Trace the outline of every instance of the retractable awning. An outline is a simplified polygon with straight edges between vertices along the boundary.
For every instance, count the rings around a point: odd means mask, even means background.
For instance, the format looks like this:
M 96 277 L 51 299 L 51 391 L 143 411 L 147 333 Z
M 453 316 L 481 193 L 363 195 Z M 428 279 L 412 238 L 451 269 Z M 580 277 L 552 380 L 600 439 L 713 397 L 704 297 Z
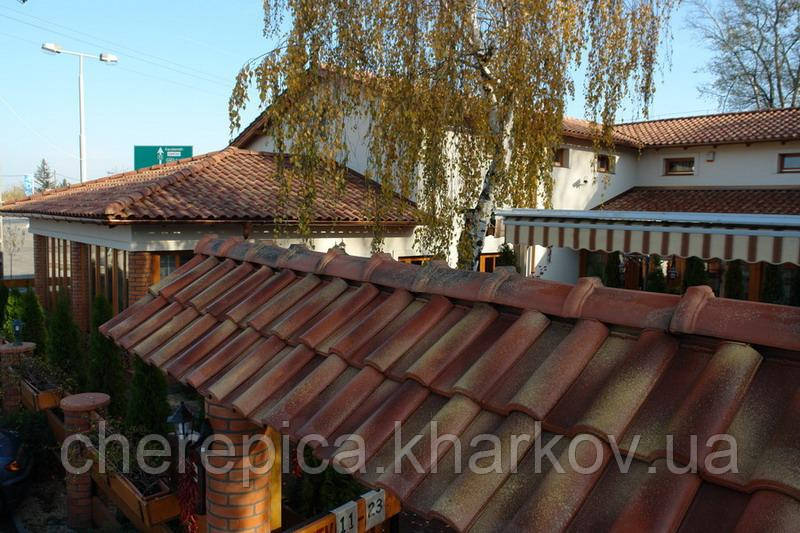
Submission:
M 707 259 L 740 260 L 752 263 L 764 261 L 775 264 L 786 263 L 800 264 L 800 216 L 788 215 L 614 211 L 512 209 L 497 212 L 503 219 L 507 241 L 522 247 L 533 245 L 562 247 L 580 250 L 669 255 Z

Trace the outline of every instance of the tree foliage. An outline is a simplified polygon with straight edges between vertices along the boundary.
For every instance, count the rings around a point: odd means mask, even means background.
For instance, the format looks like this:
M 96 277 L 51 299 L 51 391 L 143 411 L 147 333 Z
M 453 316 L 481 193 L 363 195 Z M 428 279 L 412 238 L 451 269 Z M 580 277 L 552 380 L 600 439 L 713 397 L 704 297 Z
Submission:
M 34 174 L 34 180 L 35 192 L 40 192 L 56 187 L 56 179 L 55 172 L 49 165 L 45 159 L 42 159 Z
M 169 406 L 167 400 L 167 384 L 163 373 L 157 368 L 144 362 L 139 357 L 133 357 L 134 374 L 130 386 L 126 410 L 125 425 L 130 428 L 138 428 L 155 433 L 166 434 L 166 419 L 169 415 Z
M 723 0 L 712 5 L 708 0 L 695 0 L 695 12 L 689 22 L 713 51 L 714 55 L 707 68 L 713 80 L 707 85 L 700 88 L 701 92 L 717 98 L 722 109 L 741 110 L 793 107 L 800 104 L 800 0 Z
M 624 286 L 624 281 L 623 274 L 621 271 L 622 259 L 619 252 L 612 252 L 607 255 L 606 262 L 602 280 L 604 284 L 609 287 L 615 287 L 620 288 Z
M 99 293 L 93 301 L 91 319 L 91 326 L 89 344 L 89 355 L 87 379 L 87 389 L 94 392 L 101 392 L 109 394 L 111 398 L 111 403 L 109 410 L 112 416 L 119 417 L 125 415 L 126 385 L 121 353 L 113 341 L 99 332 L 99 327 L 113 317 L 111 306 L 107 298 Z
M 247 62 L 238 75 L 229 105 L 232 130 L 240 127 L 240 114 L 254 85 L 265 112 L 266 129 L 277 151 L 290 153 L 292 166 L 300 171 L 304 197 L 296 218 L 302 235 L 309 237 L 316 194 L 328 180 L 341 185 L 345 176 L 331 161 L 345 162 L 356 143 L 367 146 L 369 176 L 381 184 L 381 192 L 366 200 L 375 220 L 375 249 L 382 245 L 380 220 L 387 198 L 398 192 L 414 198 L 424 214 L 416 245 L 421 252 L 445 258 L 457 242 L 460 266 L 476 267 L 489 220 L 496 204 L 523 207 L 550 206 L 552 191 L 552 153 L 561 141 L 564 101 L 576 91 L 572 76 L 579 64 L 584 66 L 586 114 L 605 125 L 596 131 L 598 138 L 610 139 L 610 126 L 624 99 L 639 96 L 645 111 L 652 95 L 654 65 L 673 4 L 672 0 L 511 2 L 499 1 L 360 0 L 345 3 L 320 0 L 265 0 L 265 37 L 279 44 L 275 49 Z M 354 117 L 370 126 L 365 138 L 351 138 Z M 279 180 L 289 178 L 279 169 Z

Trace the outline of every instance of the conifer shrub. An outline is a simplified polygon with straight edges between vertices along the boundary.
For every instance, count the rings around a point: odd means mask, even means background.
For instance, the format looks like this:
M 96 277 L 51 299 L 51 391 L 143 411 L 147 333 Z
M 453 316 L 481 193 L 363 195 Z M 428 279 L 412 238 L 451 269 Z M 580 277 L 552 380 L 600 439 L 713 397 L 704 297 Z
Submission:
M 112 318 L 113 314 L 110 303 L 104 295 L 98 295 L 93 299 L 91 314 L 91 327 L 89 340 L 87 382 L 87 389 L 94 392 L 102 392 L 108 394 L 111 398 L 109 413 L 115 417 L 122 417 L 125 413 L 125 405 L 127 397 L 126 386 L 122 356 L 119 349 L 113 341 L 99 332 L 99 327 Z
M 130 386 L 126 409 L 125 424 L 128 428 L 143 429 L 151 433 L 166 434 L 167 428 L 166 419 L 171 412 L 167 400 L 167 383 L 164 375 L 159 369 L 144 362 L 139 357 L 133 357 L 133 364 L 134 373 Z
M 726 298 L 739 299 L 745 299 L 745 291 L 743 285 L 742 267 L 743 267 L 742 261 L 738 260 L 734 260 L 727 263 L 724 284 L 724 295 Z
M 657 255 L 652 255 L 651 260 L 653 263 L 653 270 L 648 273 L 646 280 L 646 291 L 653 292 L 664 293 L 667 289 L 667 281 L 663 271 L 661 258 Z
M 64 293 L 60 293 L 57 298 L 55 306 L 48 318 L 47 331 L 48 338 L 53 340 L 47 346 L 47 358 L 51 364 L 73 378 L 80 388 L 85 388 L 85 359 L 80 332 L 72 317 L 72 312 L 69 297 Z
M 621 260 L 619 252 L 612 252 L 607 255 L 607 259 L 603 275 L 603 282 L 606 287 L 615 287 L 619 288 L 624 286 L 623 278 L 620 272 L 620 268 Z
M 686 270 L 684 280 L 684 284 L 686 288 L 693 286 L 709 285 L 710 281 L 708 274 L 705 267 L 705 262 L 701 259 L 697 257 L 691 257 L 687 259 L 686 266 Z
M 762 284 L 761 299 L 762 302 L 781 304 L 784 299 L 784 290 L 779 265 L 766 264 L 764 270 L 764 276 Z

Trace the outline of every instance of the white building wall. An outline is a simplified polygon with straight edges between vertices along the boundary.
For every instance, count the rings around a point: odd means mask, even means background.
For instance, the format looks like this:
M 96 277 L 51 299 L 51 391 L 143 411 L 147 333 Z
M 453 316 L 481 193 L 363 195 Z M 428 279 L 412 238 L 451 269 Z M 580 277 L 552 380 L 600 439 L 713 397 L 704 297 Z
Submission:
M 642 154 L 637 168 L 638 178 L 636 186 L 655 186 L 678 187 L 705 186 L 743 187 L 752 186 L 800 186 L 800 173 L 779 173 L 778 168 L 778 156 L 782 153 L 800 152 L 800 141 L 781 143 L 754 143 L 749 145 L 739 144 L 682 148 L 647 150 Z M 695 174 L 688 176 L 664 175 L 664 159 L 678 157 L 695 157 Z

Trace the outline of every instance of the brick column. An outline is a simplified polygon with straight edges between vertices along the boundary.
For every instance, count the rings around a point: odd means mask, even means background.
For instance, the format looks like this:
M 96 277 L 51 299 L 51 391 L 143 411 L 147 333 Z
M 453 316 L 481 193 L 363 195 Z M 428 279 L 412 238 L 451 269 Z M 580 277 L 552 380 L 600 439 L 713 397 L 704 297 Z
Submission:
M 270 497 L 269 484 L 271 472 L 253 473 L 248 465 L 255 469 L 262 469 L 269 459 L 270 450 L 264 440 L 254 442 L 247 451 L 244 445 L 245 441 L 252 436 L 265 434 L 265 429 L 254 424 L 222 405 L 207 400 L 207 415 L 215 435 L 221 438 L 226 437 L 233 443 L 233 454 L 215 457 L 208 456 L 208 466 L 220 468 L 229 463 L 231 467 L 228 472 L 219 474 L 206 472 L 206 495 L 207 527 L 208 533 L 221 532 L 253 532 L 268 533 L 270 529 L 270 519 L 269 515 Z M 208 451 L 219 453 L 226 451 L 226 446 L 217 440 L 211 443 Z M 245 470 L 250 470 L 246 475 Z
M 148 252 L 128 252 L 128 285 L 129 305 L 131 305 L 146 294 L 151 283 L 152 277 L 152 254 Z
M 35 351 L 36 347 L 35 343 L 24 342 L 19 345 L 9 344 L 4 344 L 0 345 L 0 368 L 3 394 L 2 403 L 3 412 L 8 413 L 17 411 L 21 403 L 21 395 L 19 387 L 19 378 L 11 373 L 11 367 L 20 363 L 23 357 L 29 356 Z
M 80 474 L 66 474 L 67 503 L 67 521 L 69 526 L 76 529 L 90 528 L 92 524 L 92 488 L 91 471 Z M 90 428 L 90 412 L 102 409 L 110 403 L 110 398 L 107 394 L 99 393 L 81 393 L 63 398 L 60 403 L 60 407 L 64 411 L 66 436 L 88 432 Z M 79 447 L 82 455 L 84 451 L 84 446 L 78 442 L 71 445 L 73 447 Z
M 83 331 L 89 331 L 89 317 L 90 313 L 89 290 L 88 247 L 86 244 L 73 241 L 70 244 L 70 295 L 73 317 L 78 327 Z
M 33 235 L 34 269 L 34 288 L 40 303 L 43 307 L 47 307 L 48 302 L 46 301 L 48 270 L 47 237 L 40 235 Z

